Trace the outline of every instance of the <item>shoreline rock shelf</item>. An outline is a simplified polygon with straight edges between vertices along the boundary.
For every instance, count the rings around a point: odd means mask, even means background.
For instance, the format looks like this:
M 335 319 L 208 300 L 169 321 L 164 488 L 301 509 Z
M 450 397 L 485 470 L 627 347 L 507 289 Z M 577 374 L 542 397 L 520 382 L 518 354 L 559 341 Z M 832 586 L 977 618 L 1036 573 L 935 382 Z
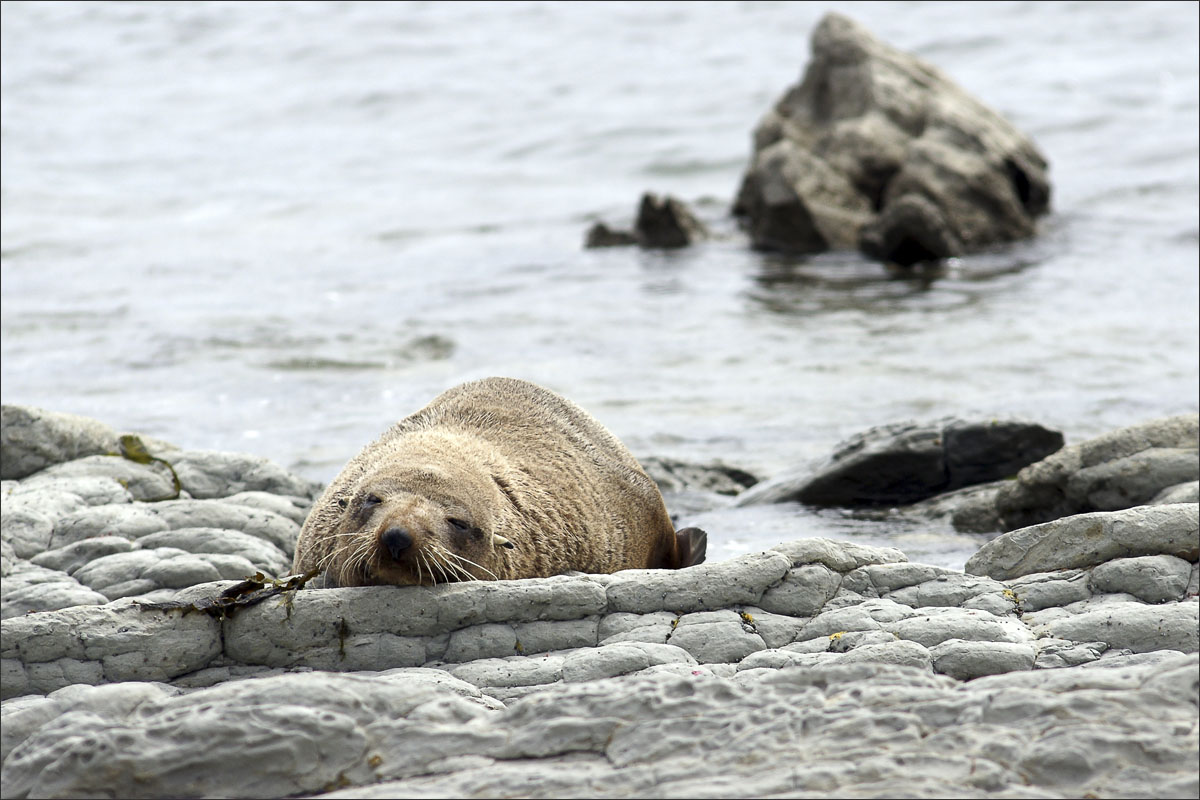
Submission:
M 316 487 L 252 456 L 198 453 L 151 442 L 149 452 L 169 463 L 183 483 L 179 499 L 157 500 L 165 465 L 106 456 L 107 436 L 94 448 L 72 440 L 72 430 L 95 440 L 98 423 L 5 406 L 3 503 L 2 778 L 4 796 L 431 796 L 758 796 L 772 793 L 949 796 L 1193 795 L 1197 793 L 1200 506 L 1155 494 L 1156 504 L 1070 515 L 1006 533 L 982 546 L 964 572 L 911 562 L 898 550 L 807 538 L 744 556 L 677 571 L 643 571 L 437 586 L 294 590 L 214 616 L 197 609 L 254 570 L 279 575 Z M 1040 476 L 1054 458 L 1089 470 L 1163 446 L 1148 430 L 1073 446 L 1024 468 Z M 720 464 L 696 475 L 670 463 L 681 488 L 704 477 L 707 490 L 732 493 L 754 479 Z M 1187 450 L 1188 418 L 1175 418 L 1177 449 Z M 1182 475 L 1173 455 L 1161 474 Z

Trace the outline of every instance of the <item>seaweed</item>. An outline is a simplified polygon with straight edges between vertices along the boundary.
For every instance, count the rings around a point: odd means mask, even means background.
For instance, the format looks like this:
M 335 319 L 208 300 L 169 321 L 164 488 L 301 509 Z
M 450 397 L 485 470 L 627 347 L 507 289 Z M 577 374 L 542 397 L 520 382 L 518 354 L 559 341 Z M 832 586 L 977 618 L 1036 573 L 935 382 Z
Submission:
M 268 598 L 286 593 L 289 604 L 294 591 L 301 588 L 318 573 L 315 569 L 303 574 L 290 576 L 280 579 L 270 578 L 260 572 L 226 589 L 214 597 L 202 598 L 192 603 L 171 601 L 163 602 L 142 602 L 137 604 L 141 609 L 170 611 L 179 610 L 186 614 L 199 611 L 224 621 L 236 610 L 254 605 Z
M 125 434 L 119 437 L 120 454 L 111 454 L 117 455 L 138 464 L 147 465 L 156 462 L 165 465 L 170 472 L 173 483 L 173 494 L 157 498 L 148 499 L 147 502 L 154 502 L 178 499 L 182 492 L 182 484 L 172 464 L 162 458 L 152 455 L 146 446 L 137 435 Z

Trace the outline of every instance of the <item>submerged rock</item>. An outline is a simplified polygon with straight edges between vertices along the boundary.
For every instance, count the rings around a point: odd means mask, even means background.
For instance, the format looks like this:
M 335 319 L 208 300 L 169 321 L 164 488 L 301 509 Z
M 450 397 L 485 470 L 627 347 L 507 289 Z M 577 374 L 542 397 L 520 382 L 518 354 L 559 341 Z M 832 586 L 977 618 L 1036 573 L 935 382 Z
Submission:
M 906 266 L 922 261 L 959 255 L 991 244 L 1027 238 L 1035 232 L 1035 218 L 1048 211 L 1050 191 L 1046 161 L 1029 139 L 993 110 L 973 98 L 932 65 L 880 42 L 861 26 L 840 14 L 828 13 L 812 33 L 811 60 L 800 83 L 788 90 L 757 126 L 754 136 L 754 152 L 734 205 L 756 247 L 804 253 L 858 247 L 873 258 Z
M 924 424 L 900 423 L 870 429 L 841 444 L 824 465 L 816 470 L 793 473 L 759 483 L 738 497 L 737 505 L 793 501 L 819 506 L 860 506 L 909 504 L 962 487 L 1004 478 L 1062 447 L 1062 434 L 1032 422 L 1009 420 L 966 421 L 950 418 Z

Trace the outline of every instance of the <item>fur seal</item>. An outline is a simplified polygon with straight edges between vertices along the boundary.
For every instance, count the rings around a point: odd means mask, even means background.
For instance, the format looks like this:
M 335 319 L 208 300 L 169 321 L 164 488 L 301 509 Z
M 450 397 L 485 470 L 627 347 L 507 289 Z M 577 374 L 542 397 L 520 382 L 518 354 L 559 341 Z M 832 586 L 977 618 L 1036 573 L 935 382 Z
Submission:
M 524 380 L 494 377 L 462 384 L 439 395 L 429 405 L 392 426 L 346 465 L 310 511 L 298 539 L 292 570 L 324 572 L 326 586 L 432 584 L 460 581 L 544 577 L 570 571 L 608 573 L 630 568 L 680 568 L 704 562 L 707 535 L 697 528 L 675 531 L 656 485 L 622 443 L 584 410 L 556 393 Z

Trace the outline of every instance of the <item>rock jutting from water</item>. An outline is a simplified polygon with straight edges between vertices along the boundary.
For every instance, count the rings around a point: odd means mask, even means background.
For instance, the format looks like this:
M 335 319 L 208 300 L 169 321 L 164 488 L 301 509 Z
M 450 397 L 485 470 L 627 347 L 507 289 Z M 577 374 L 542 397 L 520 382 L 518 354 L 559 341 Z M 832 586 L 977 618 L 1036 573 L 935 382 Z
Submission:
M 799 84 L 790 88 L 760 122 L 755 132 L 751 163 L 744 176 L 733 208 L 757 248 L 803 253 L 857 248 L 875 259 L 903 266 L 959 255 L 993 244 L 1028 238 L 1035 233 L 1035 219 L 1049 210 L 1050 189 L 1046 161 L 1031 141 L 1000 115 L 965 92 L 934 66 L 879 41 L 859 24 L 837 13 L 826 14 L 812 34 L 811 59 Z
M 670 195 L 661 198 L 651 193 L 645 193 L 641 198 L 633 230 L 629 231 L 611 228 L 603 222 L 596 222 L 585 236 L 585 248 L 594 248 L 635 245 L 648 249 L 680 249 L 708 237 L 709 233 L 706 227 L 692 212 L 684 202 Z
M 156 442 L 148 464 L 86 446 L 100 426 L 29 409 L 4 409 L 43 466 L 3 485 L 0 789 L 5 797 L 566 796 L 631 795 L 748 797 L 803 792 L 865 796 L 1196 796 L 1200 526 L 1195 502 L 1169 502 L 1072 516 L 1003 534 L 983 547 L 964 572 L 909 562 L 899 550 L 804 538 L 741 557 L 687 568 L 428 586 L 295 589 L 296 581 L 243 595 L 241 579 L 252 572 L 282 575 L 316 487 L 255 456 L 187 451 Z M 679 491 L 733 492 L 753 477 L 720 463 L 702 467 L 663 461 L 652 468 Z M 173 469 L 182 484 L 178 499 L 157 500 Z M 252 594 L 258 602 L 214 602 Z
M 872 428 L 841 443 L 825 463 L 815 469 L 804 468 L 758 483 L 737 497 L 737 505 L 795 501 L 817 506 L 867 506 L 909 504 L 959 488 L 1004 478 L 1058 450 L 1063 444 L 1063 434 L 1029 421 L 1006 419 L 965 420 L 946 418 L 927 423 L 905 422 Z

